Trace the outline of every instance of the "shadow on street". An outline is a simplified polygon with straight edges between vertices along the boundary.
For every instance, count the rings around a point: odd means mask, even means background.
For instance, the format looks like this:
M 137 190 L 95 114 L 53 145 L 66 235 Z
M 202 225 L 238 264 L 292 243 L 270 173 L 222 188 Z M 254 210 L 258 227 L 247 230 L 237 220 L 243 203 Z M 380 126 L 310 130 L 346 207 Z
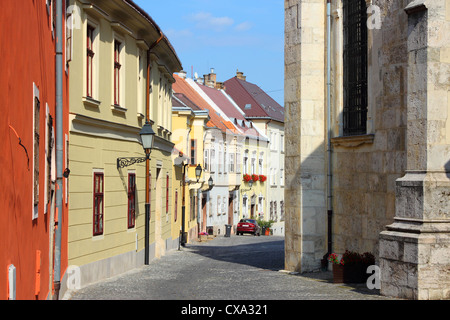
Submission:
M 193 243 L 186 246 L 192 252 L 201 256 L 220 261 L 225 261 L 231 263 L 246 265 L 257 268 L 275 271 L 284 269 L 284 237 L 255 237 L 251 235 L 244 235 L 242 236 L 232 236 L 229 238 L 223 237 L 223 239 L 218 238 L 206 243 Z

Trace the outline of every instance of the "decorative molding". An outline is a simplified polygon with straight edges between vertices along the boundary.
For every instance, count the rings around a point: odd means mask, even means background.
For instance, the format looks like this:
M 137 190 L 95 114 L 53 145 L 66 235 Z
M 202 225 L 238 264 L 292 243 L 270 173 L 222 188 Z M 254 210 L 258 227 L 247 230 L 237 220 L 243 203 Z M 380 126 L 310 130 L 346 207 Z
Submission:
M 422 11 L 427 10 L 427 8 L 425 4 L 426 0 L 414 0 L 405 7 L 404 10 L 408 15 L 418 12 Z
M 351 148 L 360 146 L 364 144 L 372 144 L 374 140 L 374 134 L 365 134 L 367 135 L 348 136 L 336 137 L 331 139 L 333 146 L 338 146 Z
M 99 101 L 89 97 L 82 97 L 82 101 L 85 107 L 98 108 L 100 107 L 101 101 Z
M 133 35 L 133 32 L 127 27 L 120 22 L 114 21 L 115 22 L 111 22 L 111 28 L 118 33 L 124 36 L 125 35 L 127 34 L 131 36 Z
M 108 19 L 109 19 L 109 14 L 104 11 L 97 6 L 91 3 L 82 3 L 82 6 L 83 10 L 87 12 L 91 15 L 98 17 L 102 17 Z

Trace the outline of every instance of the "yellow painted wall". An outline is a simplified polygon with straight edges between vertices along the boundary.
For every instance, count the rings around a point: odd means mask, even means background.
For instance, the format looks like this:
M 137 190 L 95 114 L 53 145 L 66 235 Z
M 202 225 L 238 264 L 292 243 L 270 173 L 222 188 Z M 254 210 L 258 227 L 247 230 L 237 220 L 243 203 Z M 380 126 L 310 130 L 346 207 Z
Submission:
M 113 83 L 114 36 L 119 32 L 111 27 L 111 22 L 92 11 L 79 7 L 81 26 L 73 29 L 73 54 L 70 63 L 70 109 L 69 166 L 71 170 L 69 181 L 69 265 L 83 265 L 132 252 L 141 252 L 144 248 L 145 226 L 145 162 L 120 169 L 116 168 L 116 158 L 121 157 L 144 157 L 144 152 L 139 141 L 139 132 L 145 122 L 145 92 L 146 72 L 141 68 L 146 66 L 147 52 L 141 41 L 126 33 L 119 34 L 118 39 L 123 41 L 125 48 L 121 51 L 122 75 L 122 98 L 119 109 L 113 105 Z M 151 197 L 150 242 L 156 256 L 163 255 L 166 249 L 166 240 L 172 239 L 172 223 L 173 201 L 172 197 L 173 177 L 173 166 L 170 152 L 157 149 L 152 150 L 150 163 L 151 179 Z M 155 122 L 152 128 L 170 150 L 171 116 L 171 79 L 161 72 L 157 59 L 152 61 L 152 92 L 150 98 L 152 108 L 149 118 Z M 104 170 L 104 231 L 102 235 L 93 236 L 93 170 Z M 95 24 L 99 29 L 94 46 L 95 54 L 94 90 L 93 99 L 86 99 L 86 37 L 88 21 Z M 136 223 L 134 228 L 128 229 L 127 222 L 127 192 L 129 171 L 136 172 Z M 166 174 L 169 175 L 169 207 L 166 213 Z M 158 83 L 161 78 L 163 84 Z

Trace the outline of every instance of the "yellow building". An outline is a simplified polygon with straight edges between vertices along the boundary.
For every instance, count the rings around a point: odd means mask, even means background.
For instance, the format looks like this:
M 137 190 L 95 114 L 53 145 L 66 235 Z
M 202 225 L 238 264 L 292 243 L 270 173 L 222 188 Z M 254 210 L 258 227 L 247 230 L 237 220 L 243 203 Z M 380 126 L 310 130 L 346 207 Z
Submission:
M 147 259 L 163 255 L 166 249 L 175 247 L 177 243 L 172 234 L 173 206 L 172 191 L 173 177 L 171 153 L 174 145 L 172 141 L 172 119 L 171 114 L 173 73 L 181 69 L 181 64 L 171 44 L 150 16 L 132 2 L 123 0 L 81 2 L 72 0 L 67 10 L 73 18 L 68 38 L 70 73 L 70 111 L 68 144 L 69 148 L 69 165 L 71 172 L 69 180 L 69 227 L 68 254 L 69 264 L 80 267 L 82 285 L 118 274 L 143 264 Z M 148 119 L 155 133 L 154 145 L 149 163 L 150 180 L 149 185 L 150 220 L 147 241 L 145 229 L 146 177 L 147 165 L 145 161 L 120 166 L 117 159 L 134 157 L 142 161 L 145 154 L 140 141 L 139 132 Z
M 198 239 L 198 232 L 204 229 L 204 222 L 207 220 L 199 210 L 203 207 L 203 201 L 205 197 L 199 196 L 198 192 L 207 191 L 208 187 L 207 181 L 209 177 L 205 170 L 205 165 L 203 155 L 205 128 L 210 119 L 208 110 L 202 110 L 190 100 L 183 93 L 174 93 L 173 98 L 172 116 L 173 126 L 173 141 L 175 145 L 173 156 L 175 184 L 173 188 L 173 193 L 176 209 L 176 219 L 173 220 L 172 237 L 180 236 L 181 232 L 185 232 L 186 238 L 182 242 L 189 242 L 194 239 Z M 197 181 L 195 170 L 199 164 L 202 169 L 202 174 L 198 182 Z M 183 218 L 183 196 L 185 210 Z M 184 228 L 181 226 L 184 220 Z

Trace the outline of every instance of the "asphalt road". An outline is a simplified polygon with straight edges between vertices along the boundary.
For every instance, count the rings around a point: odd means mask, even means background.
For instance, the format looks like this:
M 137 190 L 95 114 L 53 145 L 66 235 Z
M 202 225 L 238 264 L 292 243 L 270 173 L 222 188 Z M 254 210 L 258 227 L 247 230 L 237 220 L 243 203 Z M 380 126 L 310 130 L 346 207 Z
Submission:
M 284 238 L 275 236 L 255 236 L 249 235 L 239 236 L 233 235 L 229 237 L 219 236 L 212 240 L 190 244 L 180 250 L 170 251 L 164 258 L 152 260 L 149 264 L 110 279 L 90 285 L 66 296 L 68 300 L 249 300 L 253 301 L 264 300 L 380 300 L 388 298 L 379 295 L 378 291 L 368 289 L 362 284 L 355 286 L 340 284 L 333 284 L 331 272 L 321 272 L 306 274 L 292 274 L 282 271 L 284 267 Z

